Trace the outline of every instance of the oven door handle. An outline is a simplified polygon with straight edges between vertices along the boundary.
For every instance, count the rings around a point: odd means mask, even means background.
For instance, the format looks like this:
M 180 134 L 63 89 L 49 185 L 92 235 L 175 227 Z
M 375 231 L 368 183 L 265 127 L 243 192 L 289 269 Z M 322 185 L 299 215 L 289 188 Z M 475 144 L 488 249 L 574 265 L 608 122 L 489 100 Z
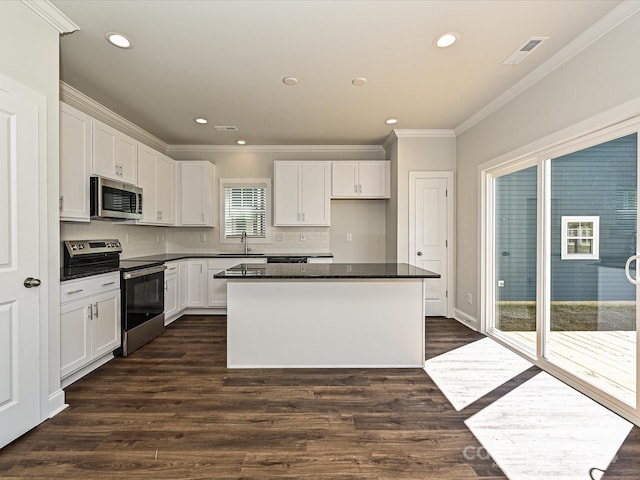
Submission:
M 163 272 L 166 268 L 165 264 L 164 265 L 156 266 L 148 268 L 123 273 L 123 279 L 127 280 L 153 274 Z

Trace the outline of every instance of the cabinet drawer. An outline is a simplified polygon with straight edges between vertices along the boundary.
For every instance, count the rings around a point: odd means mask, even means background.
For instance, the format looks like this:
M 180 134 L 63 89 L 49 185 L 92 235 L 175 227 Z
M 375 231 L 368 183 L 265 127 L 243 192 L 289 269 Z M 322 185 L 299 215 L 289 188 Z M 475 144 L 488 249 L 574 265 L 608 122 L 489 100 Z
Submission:
M 66 281 L 61 283 L 61 303 L 72 301 L 89 296 L 94 295 L 113 290 L 120 289 L 120 272 L 115 272 L 106 274 L 75 280 Z
M 166 264 L 165 262 L 166 268 L 165 273 L 165 277 L 176 275 L 179 273 L 179 266 L 181 262 L 167 262 Z

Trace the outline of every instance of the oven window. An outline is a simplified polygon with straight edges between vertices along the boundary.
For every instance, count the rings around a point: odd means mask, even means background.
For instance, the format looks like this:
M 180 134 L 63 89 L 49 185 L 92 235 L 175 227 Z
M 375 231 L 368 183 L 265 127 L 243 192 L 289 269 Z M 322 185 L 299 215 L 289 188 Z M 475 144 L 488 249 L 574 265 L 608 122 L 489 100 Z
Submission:
M 123 315 L 124 329 L 129 330 L 151 319 L 160 314 L 164 311 L 164 272 L 160 272 L 144 276 L 125 280 L 125 285 L 123 303 Z

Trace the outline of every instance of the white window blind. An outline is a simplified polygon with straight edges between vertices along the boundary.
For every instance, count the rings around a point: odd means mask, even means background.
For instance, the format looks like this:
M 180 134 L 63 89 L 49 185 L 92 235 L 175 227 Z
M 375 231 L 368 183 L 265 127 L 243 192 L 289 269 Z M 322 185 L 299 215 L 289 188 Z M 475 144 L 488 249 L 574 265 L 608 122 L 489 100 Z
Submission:
M 244 232 L 251 238 L 266 238 L 267 228 L 267 187 L 263 185 L 261 186 L 224 186 L 225 198 L 225 217 L 224 226 L 226 238 L 233 237 L 238 237 Z

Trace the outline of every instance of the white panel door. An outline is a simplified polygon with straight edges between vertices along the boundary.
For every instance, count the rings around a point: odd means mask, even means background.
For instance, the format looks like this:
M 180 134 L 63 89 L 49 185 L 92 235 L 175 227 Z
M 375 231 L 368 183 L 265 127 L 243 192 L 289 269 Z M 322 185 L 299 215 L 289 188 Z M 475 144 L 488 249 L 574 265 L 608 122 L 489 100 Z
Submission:
M 275 171 L 274 176 L 275 181 L 274 188 L 274 225 L 297 225 L 302 223 L 300 205 L 300 173 L 301 165 L 297 162 L 274 162 L 274 167 Z
M 153 150 L 141 145 L 138 158 L 138 185 L 143 189 L 142 216 L 141 223 L 157 223 L 159 217 L 156 202 L 156 198 L 157 194 L 156 189 L 156 161 L 159 154 Z
M 389 182 L 388 178 L 389 162 L 379 162 L 359 162 L 358 177 L 358 189 L 361 196 L 371 198 L 380 197 L 382 198 L 389 197 Z
M 156 203 L 159 214 L 159 223 L 171 225 L 175 223 L 175 181 L 176 169 L 174 160 L 162 155 L 158 155 L 156 163 Z
M 448 242 L 447 213 L 447 178 L 416 178 L 415 183 L 414 195 L 415 227 L 415 250 L 413 254 L 412 263 L 417 266 L 441 274 L 441 279 L 425 279 L 425 315 L 430 316 L 447 316 L 447 287 L 448 273 L 447 248 Z
M 38 122 L 39 108 L 26 94 L 20 93 L 16 85 L 0 76 L 0 179 L 0 447 L 4 446 L 39 423 L 40 382 L 39 369 L 39 349 L 40 295 L 39 288 L 25 288 L 25 278 L 39 278 L 39 258 L 40 244 L 38 232 L 39 213 L 38 168 L 38 145 L 39 141 Z

